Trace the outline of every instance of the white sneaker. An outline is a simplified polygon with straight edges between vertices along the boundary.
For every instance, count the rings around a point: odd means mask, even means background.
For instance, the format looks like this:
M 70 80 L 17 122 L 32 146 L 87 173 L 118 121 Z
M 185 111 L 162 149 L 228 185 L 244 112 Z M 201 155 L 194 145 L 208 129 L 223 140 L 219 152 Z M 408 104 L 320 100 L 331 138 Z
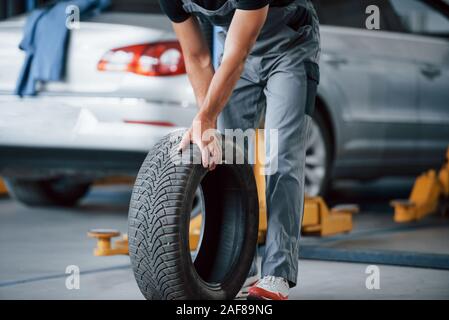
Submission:
M 246 298 L 248 295 L 249 288 L 256 284 L 256 283 L 259 279 L 259 275 L 256 275 L 248 277 L 243 285 L 241 290 L 239 292 L 236 297 L 238 299 Z
M 289 286 L 288 281 L 283 278 L 279 277 L 269 276 L 265 276 L 249 289 L 248 295 L 248 299 L 259 300 L 287 300 L 288 298 Z

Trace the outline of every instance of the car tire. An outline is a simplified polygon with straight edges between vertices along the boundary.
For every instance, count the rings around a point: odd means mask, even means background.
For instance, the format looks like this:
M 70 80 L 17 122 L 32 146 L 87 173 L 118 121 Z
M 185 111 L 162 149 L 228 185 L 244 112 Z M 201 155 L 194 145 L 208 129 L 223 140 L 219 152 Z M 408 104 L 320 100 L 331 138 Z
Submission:
M 129 242 L 129 252 L 136 281 L 145 298 L 158 300 L 187 299 L 233 299 L 241 288 L 247 276 L 255 253 L 258 233 L 258 202 L 256 186 L 252 168 L 249 164 L 222 164 L 212 171 L 205 170 L 201 164 L 181 163 L 177 148 L 184 131 L 177 131 L 163 138 L 148 154 L 138 174 L 130 203 L 128 232 Z M 203 206 L 203 231 L 194 259 L 189 249 L 189 231 L 190 213 L 195 195 L 199 186 L 202 190 Z M 195 159 L 200 159 L 198 147 L 190 145 Z M 234 148 L 235 152 L 240 152 L 234 144 L 224 141 L 223 148 Z
M 311 196 L 325 196 L 330 186 L 330 181 L 332 162 L 332 149 L 330 132 L 329 132 L 327 124 L 323 115 L 319 110 L 316 110 L 313 116 L 313 120 L 309 131 L 306 149 L 305 182 L 305 189 L 307 194 Z
M 88 191 L 91 183 L 80 183 L 79 181 L 75 181 L 69 177 L 60 177 L 49 179 L 33 180 L 18 178 L 4 178 L 8 191 L 12 198 L 28 206 L 60 206 L 69 207 L 74 206 Z

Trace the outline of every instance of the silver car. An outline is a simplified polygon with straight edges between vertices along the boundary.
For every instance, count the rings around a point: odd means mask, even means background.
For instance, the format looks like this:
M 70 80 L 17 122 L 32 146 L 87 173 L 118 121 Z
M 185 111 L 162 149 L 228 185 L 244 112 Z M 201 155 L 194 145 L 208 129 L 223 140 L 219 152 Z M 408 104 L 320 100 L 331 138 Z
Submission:
M 18 49 L 25 20 L 23 16 L 0 22 L 0 174 L 5 178 L 10 192 L 16 199 L 30 205 L 71 205 L 84 195 L 93 180 L 110 175 L 135 174 L 149 148 L 165 134 L 177 128 L 189 126 L 196 112 L 194 97 L 186 75 L 181 51 L 168 20 L 160 12 L 156 1 L 115 1 L 110 11 L 82 23 L 79 29 L 71 31 L 66 77 L 64 82 L 41 84 L 37 97 L 18 98 L 12 94 L 25 54 Z M 449 141 L 449 10 L 446 2 L 439 0 L 369 0 L 315 0 L 315 4 L 322 24 L 321 31 L 322 39 L 321 78 L 316 104 L 315 119 L 307 148 L 306 185 L 308 194 L 323 193 L 333 180 L 342 178 L 359 179 L 372 179 L 388 175 L 413 175 L 440 164 Z M 377 19 L 366 8 L 374 4 L 378 10 L 379 30 L 367 30 L 367 19 Z

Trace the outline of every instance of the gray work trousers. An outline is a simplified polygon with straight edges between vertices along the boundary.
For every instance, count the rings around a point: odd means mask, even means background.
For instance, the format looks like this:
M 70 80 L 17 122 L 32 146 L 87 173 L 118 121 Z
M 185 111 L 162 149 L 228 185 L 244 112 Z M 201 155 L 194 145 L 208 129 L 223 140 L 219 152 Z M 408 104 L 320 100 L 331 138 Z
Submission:
M 270 146 L 271 137 L 265 136 L 266 162 L 277 164 L 277 169 L 266 176 L 266 194 L 268 226 L 265 249 L 262 260 L 262 276 L 269 275 L 286 278 L 293 287 L 297 282 L 300 229 L 304 203 L 304 180 L 306 140 L 318 81 L 317 66 L 320 48 L 319 41 L 318 21 L 314 10 L 307 1 L 297 1 L 298 6 L 279 12 L 273 13 L 272 21 L 268 20 L 254 48 L 246 62 L 244 70 L 227 105 L 223 110 L 218 121 L 218 129 L 223 133 L 228 129 L 249 129 L 258 128 L 261 115 L 265 115 L 264 124 L 266 135 L 272 129 L 276 129 L 278 133 L 277 146 Z M 295 29 L 285 23 L 295 15 L 307 22 Z M 299 9 L 308 10 L 308 17 L 304 18 L 304 13 L 297 13 Z M 220 37 L 224 41 L 226 30 Z

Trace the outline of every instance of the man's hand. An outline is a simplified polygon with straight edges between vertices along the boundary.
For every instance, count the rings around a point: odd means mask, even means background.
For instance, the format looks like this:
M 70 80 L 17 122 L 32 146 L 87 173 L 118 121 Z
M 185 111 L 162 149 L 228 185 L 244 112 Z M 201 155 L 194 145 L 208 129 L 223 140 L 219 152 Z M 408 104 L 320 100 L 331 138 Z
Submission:
M 200 110 L 193 122 L 192 126 L 185 134 L 180 144 L 180 150 L 187 148 L 192 142 L 200 148 L 202 156 L 202 162 L 204 167 L 212 170 L 222 161 L 221 137 L 216 130 L 216 119 L 228 100 L 243 70 L 246 59 L 254 44 L 266 20 L 269 5 L 257 10 L 236 10 L 229 29 L 224 46 L 223 60 L 215 73 L 212 67 L 210 54 L 206 42 L 202 36 L 196 17 L 191 17 L 184 22 L 172 24 L 182 47 L 188 75 L 195 93 Z
M 216 129 L 216 118 L 209 116 L 207 116 L 200 112 L 194 119 L 192 123 L 192 127 L 184 134 L 179 146 L 179 151 L 183 151 L 189 147 L 190 143 L 196 144 L 199 148 L 201 152 L 203 167 L 207 168 L 210 170 L 214 170 L 217 164 L 221 164 L 222 158 L 221 136 Z

